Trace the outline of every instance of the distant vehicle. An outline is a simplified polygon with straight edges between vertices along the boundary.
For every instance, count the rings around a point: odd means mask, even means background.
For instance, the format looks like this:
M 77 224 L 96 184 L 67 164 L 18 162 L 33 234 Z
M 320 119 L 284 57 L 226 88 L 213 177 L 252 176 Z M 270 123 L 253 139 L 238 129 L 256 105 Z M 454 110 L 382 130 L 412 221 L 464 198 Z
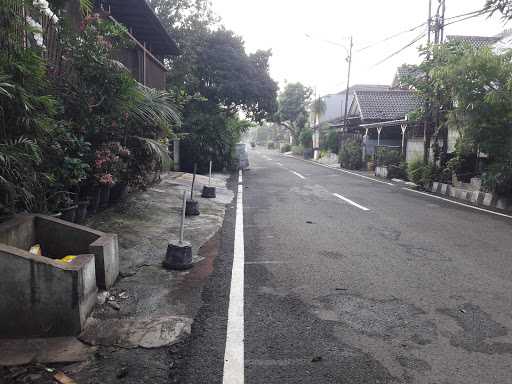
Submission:
M 244 169 L 248 168 L 249 166 L 249 162 L 248 158 L 247 147 L 245 143 L 238 143 L 240 144 L 236 144 L 236 158 L 238 159 L 239 163 L 239 168 Z
M 251 144 L 250 142 L 251 148 L 255 148 L 256 147 L 256 143 L 255 142 L 251 142 Z

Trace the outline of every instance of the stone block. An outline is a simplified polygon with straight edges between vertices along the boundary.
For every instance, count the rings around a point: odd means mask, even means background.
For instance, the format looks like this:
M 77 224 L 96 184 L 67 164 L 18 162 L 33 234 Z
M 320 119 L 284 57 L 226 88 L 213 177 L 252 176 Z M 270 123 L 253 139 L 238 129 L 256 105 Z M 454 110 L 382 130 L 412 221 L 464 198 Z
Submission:
M 472 193 L 471 191 L 471 197 L 470 201 L 475 204 L 477 204 L 479 200 L 480 194 L 481 193 L 477 191 L 473 191 Z
M 79 255 L 69 263 L 40 256 L 35 256 L 24 250 L 0 243 L 0 274 L 2 289 L 0 293 L 0 337 L 39 337 L 76 335 L 83 329 L 86 320 L 95 305 L 97 292 L 95 272 L 94 255 Z
M 1 283 L 0 298 L 0 334 L 19 336 L 61 336 L 74 335 L 80 331 L 96 300 L 97 286 L 107 290 L 113 285 L 119 273 L 119 263 L 117 235 L 100 232 L 86 227 L 43 215 L 17 215 L 10 221 L 0 224 L 0 279 Z M 41 245 L 43 257 L 31 255 L 28 251 L 33 244 Z M 69 263 L 59 260 L 68 255 L 78 256 Z M 16 330 L 16 324 L 10 322 L 20 318 L 24 319 Z
M 508 210 L 511 205 L 509 200 L 504 198 L 501 198 L 496 201 L 496 208 L 503 210 Z
M 482 200 L 483 205 L 487 206 L 491 206 L 493 202 L 494 198 L 494 195 L 491 193 L 485 193 L 484 195 L 483 202 Z
M 441 194 L 446 195 L 448 191 L 448 186 L 449 188 L 448 184 L 446 184 L 442 183 L 441 186 Z

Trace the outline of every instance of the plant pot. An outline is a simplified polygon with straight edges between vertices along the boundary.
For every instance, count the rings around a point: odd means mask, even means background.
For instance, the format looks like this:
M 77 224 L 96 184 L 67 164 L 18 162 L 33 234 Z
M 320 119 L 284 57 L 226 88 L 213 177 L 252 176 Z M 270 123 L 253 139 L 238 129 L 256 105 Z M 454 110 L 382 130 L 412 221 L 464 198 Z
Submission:
M 73 222 L 74 222 L 76 218 L 76 214 L 78 206 L 79 205 L 76 205 L 69 207 L 61 209 L 62 213 L 61 219 L 66 221 Z
M 78 202 L 78 209 L 77 207 L 75 222 L 79 224 L 80 224 L 84 223 L 87 215 L 88 207 L 90 203 L 87 199 L 86 201 L 82 201 Z
M 90 204 L 88 208 L 88 213 L 93 214 L 97 212 L 100 206 L 101 196 L 101 190 L 100 188 L 96 188 L 91 191 L 90 200 L 89 198 Z
M 372 161 L 368 161 L 367 164 L 367 168 L 368 172 L 373 172 L 375 169 L 375 163 Z
M 125 183 L 116 183 L 112 188 L 110 194 L 110 201 L 113 202 L 117 202 L 122 201 L 126 199 L 128 195 L 128 185 Z
M 111 186 L 110 186 L 105 185 L 100 187 L 100 202 L 99 204 L 100 208 L 106 208 L 109 206 L 110 200 Z

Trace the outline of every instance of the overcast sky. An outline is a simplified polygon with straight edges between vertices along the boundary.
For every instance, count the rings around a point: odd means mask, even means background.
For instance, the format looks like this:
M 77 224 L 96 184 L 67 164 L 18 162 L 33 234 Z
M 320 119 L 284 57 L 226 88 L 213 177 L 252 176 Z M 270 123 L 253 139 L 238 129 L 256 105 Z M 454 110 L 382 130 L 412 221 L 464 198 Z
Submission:
M 243 37 L 248 53 L 260 49 L 271 49 L 273 53 L 271 64 L 271 74 L 282 86 L 285 80 L 289 82 L 299 81 L 317 89 L 319 94 L 338 92 L 346 86 L 346 53 L 343 48 L 328 44 L 321 40 L 328 40 L 348 45 L 348 36 L 354 35 L 354 55 L 352 84 L 390 84 L 396 68 L 403 63 L 414 63 L 418 61 L 417 44 L 381 65 L 375 66 L 377 62 L 406 45 L 419 35 L 425 29 L 420 29 L 358 53 L 361 48 L 397 33 L 419 25 L 427 20 L 428 0 L 317 0 L 313 1 L 293 0 L 212 0 L 213 7 L 225 26 Z M 499 17 L 488 18 L 484 16 L 454 24 L 446 28 L 447 34 L 482 35 L 494 35 L 511 26 L 503 24 Z M 447 0 L 447 18 L 480 9 L 486 0 Z M 314 39 L 308 38 L 307 33 Z

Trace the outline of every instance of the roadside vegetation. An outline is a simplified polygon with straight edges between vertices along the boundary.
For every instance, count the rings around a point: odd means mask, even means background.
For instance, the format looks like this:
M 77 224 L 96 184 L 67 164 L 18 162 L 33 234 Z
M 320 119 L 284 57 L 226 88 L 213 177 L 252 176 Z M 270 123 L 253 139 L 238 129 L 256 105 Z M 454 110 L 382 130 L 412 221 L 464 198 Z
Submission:
M 122 65 L 115 60 L 114 50 L 129 44 L 124 28 L 89 14 L 88 2 L 83 2 L 84 20 L 79 31 L 73 30 L 66 19 L 56 17 L 65 2 L 24 1 L 28 14 L 24 19 L 12 1 L 3 1 L 0 5 L 0 200 L 0 215 L 22 210 L 38 212 L 57 212 L 85 199 L 98 200 L 102 190 L 117 188 L 142 187 L 149 181 L 150 176 L 171 166 L 166 144 L 181 122 L 179 107 L 172 93 L 149 89 L 136 82 Z M 41 25 L 44 18 L 50 18 L 58 35 L 55 42 L 60 48 L 63 60 L 56 62 L 46 59 Z
M 143 188 L 158 178 L 159 172 L 172 169 L 172 160 L 168 149 L 171 140 L 181 138 L 182 167 L 189 171 L 197 162 L 200 171 L 206 170 L 210 159 L 219 170 L 232 166 L 235 145 L 252 124 L 277 113 L 277 85 L 268 74 L 270 51 L 262 51 L 247 55 L 242 39 L 223 27 L 214 16 L 207 1 L 150 1 L 163 24 L 177 41 L 182 55 L 165 61 L 169 71 L 167 90 L 156 90 L 140 85 L 116 58 L 116 51 L 132 44 L 125 28 L 93 13 L 92 2 L 87 0 L 80 1 L 83 21 L 77 31 L 64 12 L 67 1 L 21 0 L 4 0 L 0 5 L 0 216 L 9 215 L 16 211 L 57 212 L 84 200 L 95 206 L 115 195 L 123 195 L 127 188 Z M 51 43 L 58 47 L 58 60 L 48 57 L 45 34 L 49 19 L 56 38 Z M 23 5 L 27 10 L 26 18 L 19 12 Z

